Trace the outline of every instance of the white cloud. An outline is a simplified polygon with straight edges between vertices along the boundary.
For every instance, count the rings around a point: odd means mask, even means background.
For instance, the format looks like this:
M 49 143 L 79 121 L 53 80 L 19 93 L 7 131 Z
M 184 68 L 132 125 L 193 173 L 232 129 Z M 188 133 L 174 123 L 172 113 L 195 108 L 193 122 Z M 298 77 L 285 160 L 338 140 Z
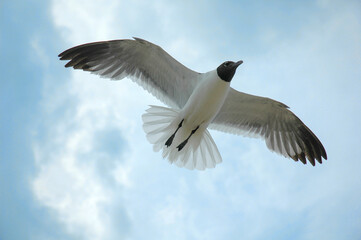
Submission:
M 58 1 L 52 1 L 52 6 L 51 11 L 53 18 L 54 24 L 60 31 L 63 40 L 70 44 L 74 44 L 86 42 L 90 39 L 107 39 L 115 29 L 115 17 L 119 11 L 119 6 L 118 1 L 107 1 L 103 0 L 99 1 L 89 1 L 83 0 L 77 1 L 62 0 Z
M 318 127 L 316 131 L 330 148 L 330 161 L 320 167 L 302 166 L 268 151 L 264 143 L 256 139 L 246 139 L 212 131 L 224 160 L 216 169 L 204 172 L 189 171 L 167 164 L 158 153 L 154 153 L 145 138 L 142 128 L 141 115 L 148 104 L 161 104 L 138 86 L 126 79 L 118 82 L 110 81 L 82 72 L 69 69 L 69 81 L 55 89 L 46 86 L 44 97 L 44 118 L 46 138 L 34 143 L 34 152 L 39 172 L 33 182 L 33 191 L 39 202 L 52 211 L 71 236 L 86 239 L 118 239 L 119 235 L 133 239 L 148 239 L 150 235 L 158 239 L 218 239 L 242 236 L 247 239 L 263 239 L 271 232 L 282 234 L 285 223 L 303 220 L 306 239 L 329 232 L 334 233 L 340 229 L 320 228 L 316 234 L 312 225 L 318 226 L 329 217 L 336 223 L 341 211 L 349 211 L 348 207 L 339 209 L 332 215 L 323 215 L 333 207 L 326 202 L 331 197 L 337 199 L 331 204 L 340 204 L 345 197 L 336 196 L 338 192 L 348 194 L 348 190 L 342 190 L 344 185 L 357 186 L 347 179 L 342 179 L 347 173 L 356 171 L 349 168 L 343 168 L 332 153 L 341 156 L 334 141 L 330 140 L 329 127 L 322 127 L 324 116 L 332 108 L 328 106 L 318 112 L 331 98 L 324 94 L 318 99 L 322 86 L 332 93 L 336 92 L 337 78 L 328 83 L 324 76 L 330 77 L 345 72 L 346 65 L 359 57 L 350 51 L 345 54 L 340 50 L 327 51 L 337 45 L 339 33 L 354 33 L 348 39 L 356 47 L 361 33 L 353 31 L 353 27 L 359 27 L 349 9 L 339 12 L 326 9 L 323 13 L 327 21 L 315 21 L 301 29 L 298 36 L 282 40 L 276 29 L 266 29 L 260 33 L 273 48 L 260 56 L 251 56 L 232 84 L 238 89 L 252 90 L 257 89 L 257 94 L 267 95 L 284 101 L 311 124 Z M 52 12 L 54 23 L 67 47 L 91 41 L 125 37 L 144 31 L 147 39 L 154 39 L 180 61 L 194 68 L 209 68 L 208 64 L 218 61 L 212 57 L 221 55 L 207 42 L 199 47 L 200 39 L 194 39 L 177 30 L 177 26 L 191 25 L 186 16 L 177 16 L 177 5 L 160 1 L 155 4 L 137 2 L 99 1 L 61 1 L 53 1 Z M 118 131 L 120 137 L 119 144 L 120 151 L 113 153 L 99 145 L 99 133 Z M 336 68 L 336 63 L 326 64 L 327 59 L 336 55 L 351 57 L 342 67 L 342 71 Z M 164 26 L 155 34 L 149 25 L 141 25 L 151 18 L 155 26 Z M 343 28 L 350 22 L 357 24 Z M 215 36 L 219 41 L 223 41 L 222 36 Z M 350 109 L 344 109 L 344 114 L 348 114 Z M 212 49 L 213 54 L 203 49 Z M 309 214 L 317 209 L 318 214 Z M 149 9 L 147 15 L 142 9 Z M 35 43 L 34 48 L 42 48 Z M 124 21 L 127 17 L 133 21 Z M 305 97 L 313 101 L 304 101 Z M 207 57 L 203 62 L 198 60 Z

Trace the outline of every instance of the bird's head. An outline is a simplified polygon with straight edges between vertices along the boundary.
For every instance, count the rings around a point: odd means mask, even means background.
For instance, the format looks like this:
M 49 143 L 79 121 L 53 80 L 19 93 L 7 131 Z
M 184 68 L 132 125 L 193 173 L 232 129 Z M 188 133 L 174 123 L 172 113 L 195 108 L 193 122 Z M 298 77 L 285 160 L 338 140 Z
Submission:
M 230 82 L 232 79 L 235 73 L 238 66 L 244 62 L 241 60 L 237 62 L 229 61 L 227 61 L 221 64 L 217 69 L 217 73 L 219 77 L 223 80 L 227 82 Z

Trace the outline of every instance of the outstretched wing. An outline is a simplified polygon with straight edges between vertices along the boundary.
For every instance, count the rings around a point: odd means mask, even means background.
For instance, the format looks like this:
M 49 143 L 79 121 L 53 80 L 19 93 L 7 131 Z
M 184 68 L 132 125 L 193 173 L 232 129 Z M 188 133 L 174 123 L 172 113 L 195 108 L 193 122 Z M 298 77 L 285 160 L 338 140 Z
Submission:
M 306 165 L 306 157 L 313 166 L 315 165 L 315 159 L 322 164 L 322 158 L 327 159 L 326 151 L 320 141 L 310 129 L 294 114 L 284 104 L 268 98 L 255 96 L 239 92 L 231 88 L 224 104 L 215 118 L 211 123 L 210 128 L 230 133 L 260 137 L 264 138 L 269 149 L 297 161 L 299 160 Z
M 200 78 L 201 74 L 191 70 L 186 67 L 173 58 L 168 53 L 158 46 L 142 39 L 134 38 L 136 40 L 118 40 L 95 42 L 77 46 L 69 49 L 59 54 L 60 60 L 71 60 L 64 66 L 83 70 L 116 80 L 119 80 L 125 77 L 129 77 L 160 100 L 171 107 L 180 108 L 184 106 Z

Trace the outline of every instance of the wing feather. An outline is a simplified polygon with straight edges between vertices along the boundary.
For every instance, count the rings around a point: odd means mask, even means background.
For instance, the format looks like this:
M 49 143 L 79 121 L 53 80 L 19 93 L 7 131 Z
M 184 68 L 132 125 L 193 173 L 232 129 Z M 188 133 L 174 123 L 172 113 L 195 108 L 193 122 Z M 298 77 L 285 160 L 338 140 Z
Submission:
M 277 101 L 268 98 L 260 97 L 239 92 L 231 88 L 224 104 L 217 115 L 211 123 L 210 128 L 226 132 L 231 133 L 255 137 L 261 137 L 265 139 L 267 147 L 271 150 L 297 161 L 299 160 L 306 165 L 306 157 L 313 166 L 316 161 L 322 164 L 322 158 L 327 159 L 327 154 L 321 142 L 309 128 L 294 114 L 290 111 L 286 105 Z
M 134 40 L 128 39 L 96 42 L 80 45 L 69 49 L 59 54 L 60 60 L 70 60 L 64 67 L 72 67 L 75 69 L 81 69 L 105 77 L 115 80 L 119 80 L 125 77 L 129 77 L 164 103 L 172 107 L 180 109 L 184 106 L 196 85 L 198 84 L 201 74 L 189 69 L 177 61 L 160 47 L 143 39 L 134 38 Z

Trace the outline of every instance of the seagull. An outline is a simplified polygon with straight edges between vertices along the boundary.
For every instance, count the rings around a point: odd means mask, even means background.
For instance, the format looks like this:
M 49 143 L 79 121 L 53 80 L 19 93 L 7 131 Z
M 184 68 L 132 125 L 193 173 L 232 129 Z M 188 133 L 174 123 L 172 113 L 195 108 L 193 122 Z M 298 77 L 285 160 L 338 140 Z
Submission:
M 270 150 L 296 161 L 300 160 L 304 165 L 309 161 L 314 167 L 316 162 L 322 163 L 322 158 L 327 159 L 327 154 L 321 142 L 316 136 L 295 114 L 290 111 L 288 106 L 272 99 L 248 94 L 233 89 L 230 84 L 237 69 L 244 61 L 227 61 L 221 64 L 215 69 L 205 73 L 199 73 L 186 67 L 171 56 L 159 46 L 143 39 L 135 38 L 127 39 L 93 42 L 73 47 L 59 54 L 60 60 L 68 60 L 65 66 L 86 71 L 115 80 L 120 80 L 127 77 L 138 84 L 169 107 L 151 105 L 142 116 L 143 126 L 147 139 L 153 146 L 154 151 L 162 151 L 162 157 L 180 167 L 202 170 L 215 167 L 218 163 L 222 162 L 222 158 L 214 141 L 208 130 L 212 129 L 239 135 L 263 138 Z

